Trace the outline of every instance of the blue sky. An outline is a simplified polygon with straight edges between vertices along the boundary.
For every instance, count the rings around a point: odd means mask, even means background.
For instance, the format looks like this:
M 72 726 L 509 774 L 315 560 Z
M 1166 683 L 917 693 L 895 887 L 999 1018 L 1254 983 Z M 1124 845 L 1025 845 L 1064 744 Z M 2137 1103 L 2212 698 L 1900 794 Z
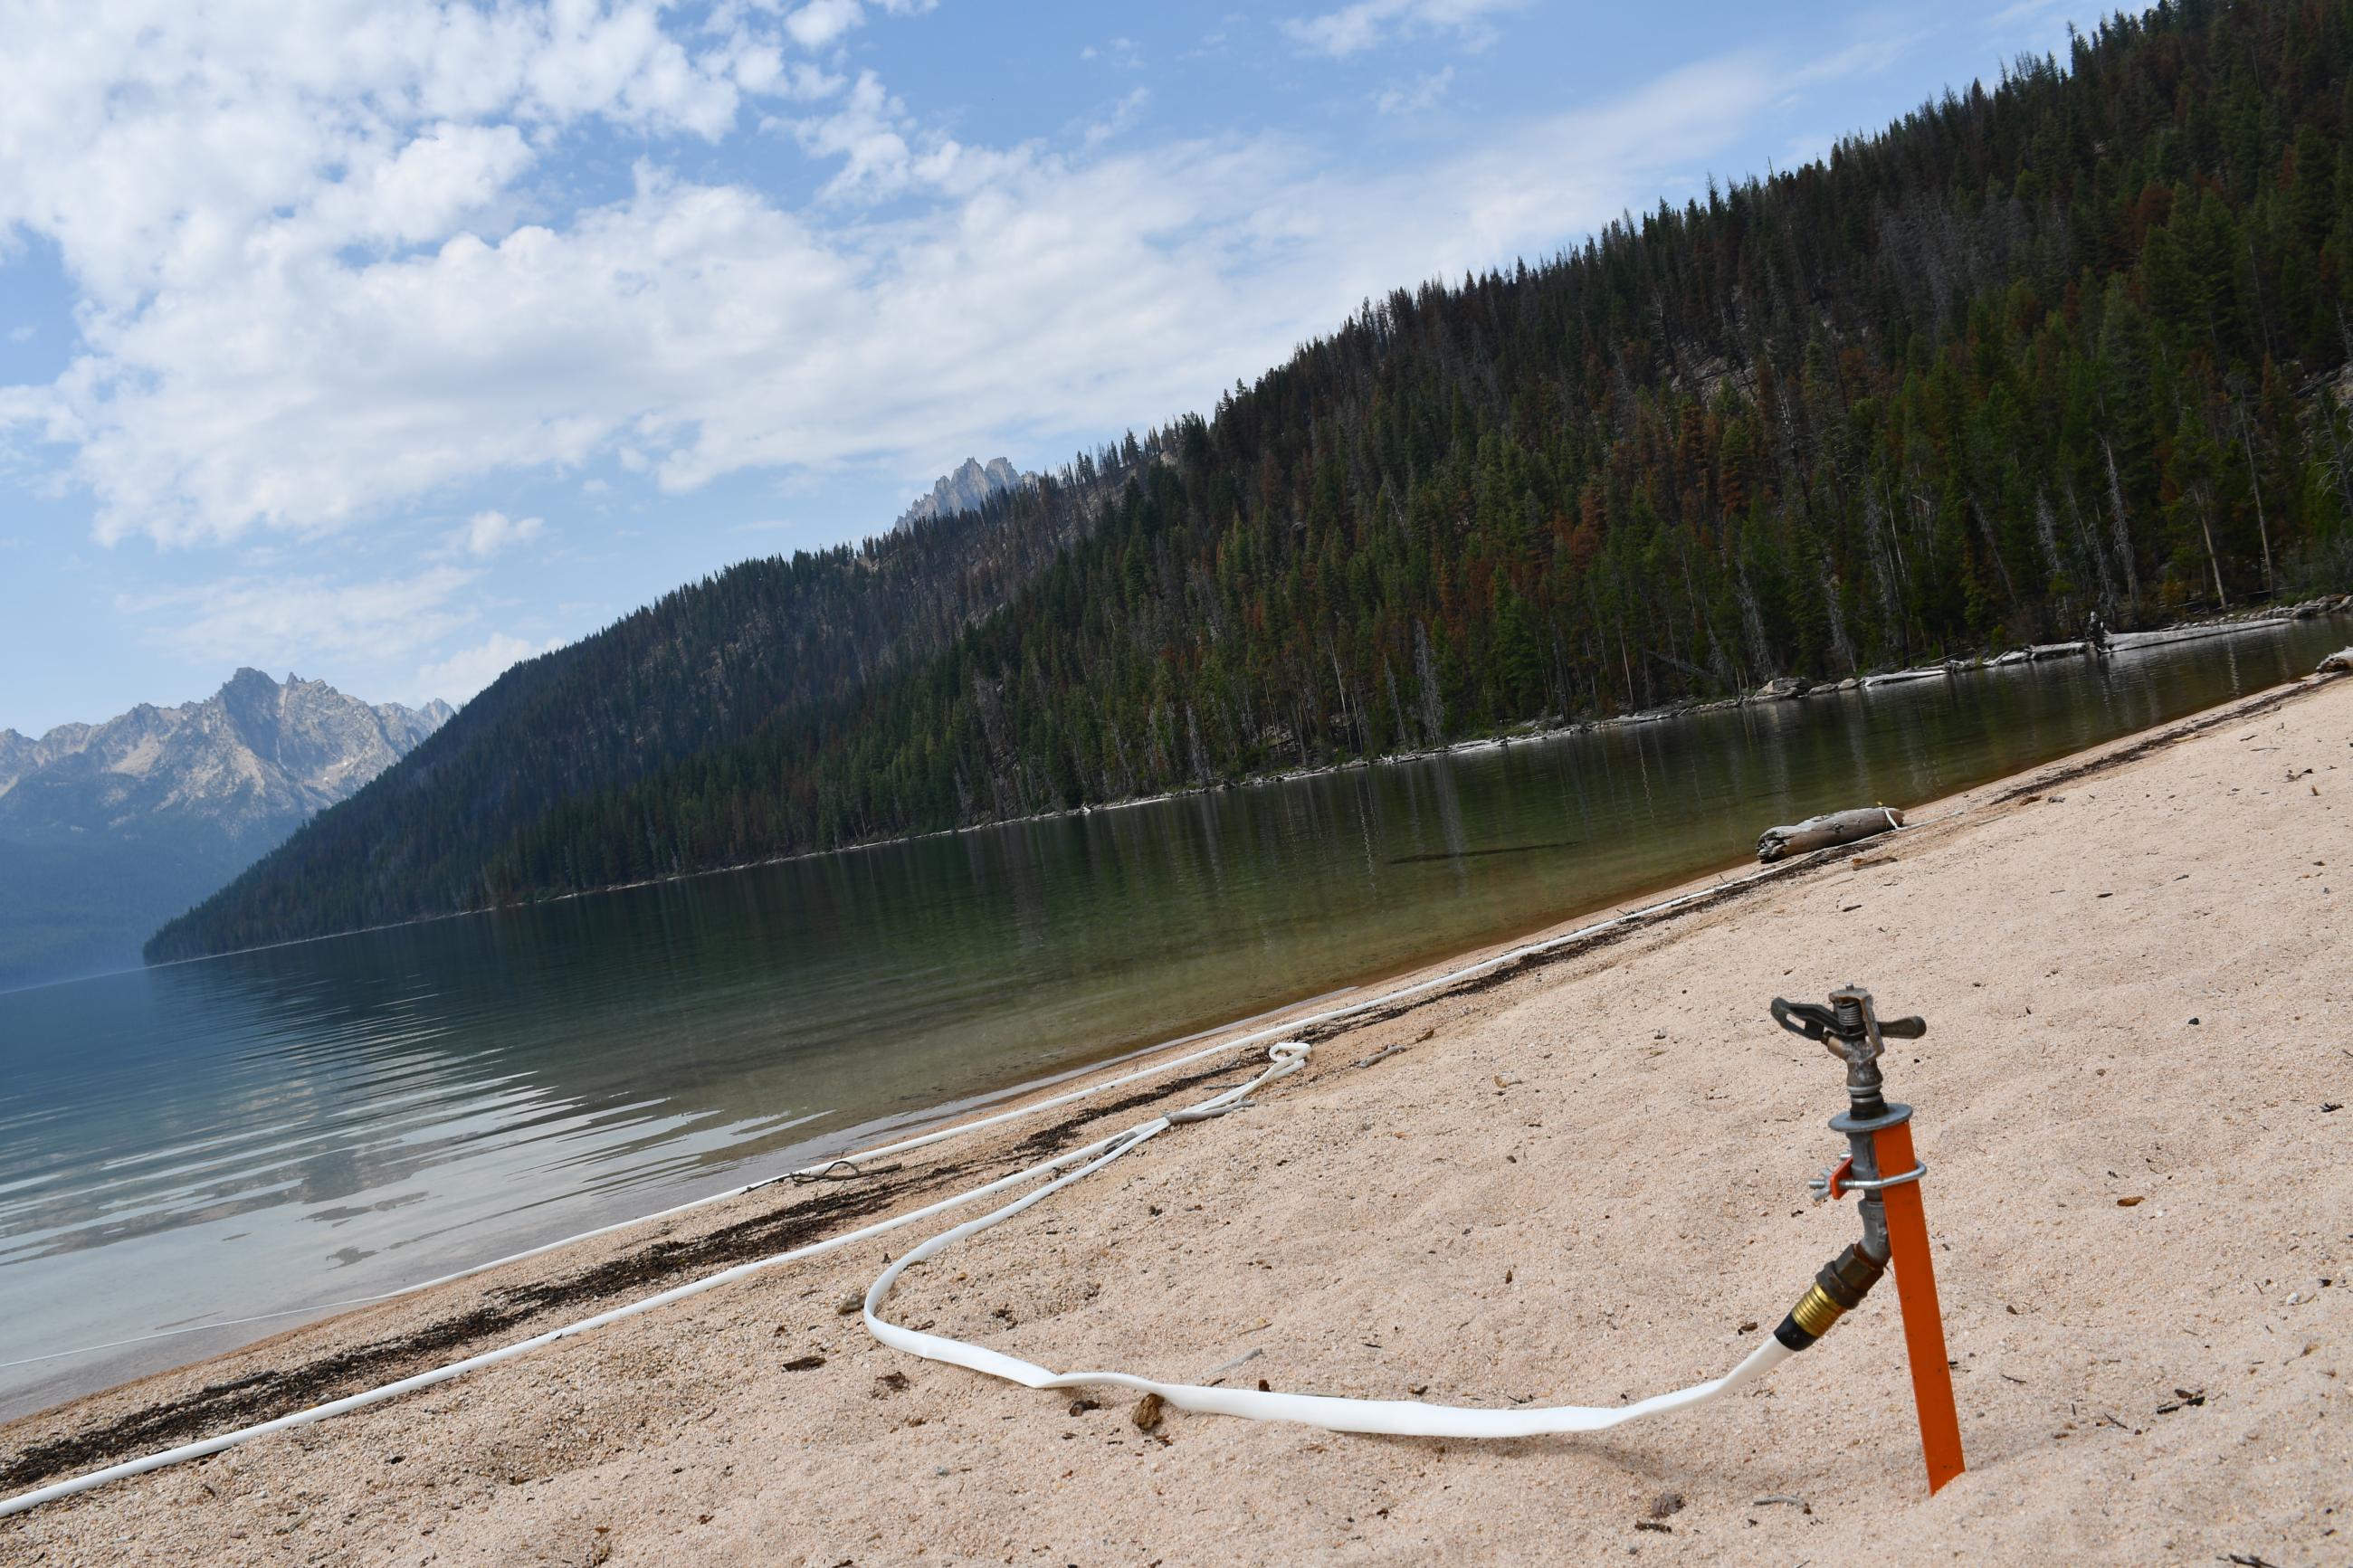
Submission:
M 553 5 L 425 1 L 4 0 L 12 40 L 0 74 L 0 725 L 26 731 L 207 694 L 240 663 L 324 679 L 369 700 L 466 699 L 517 657 L 582 636 L 672 586 L 741 558 L 863 537 L 967 455 L 1046 468 L 1102 440 L 1208 405 L 1378 291 L 1571 245 L 1617 213 L 1811 157 L 2027 50 L 2064 49 L 2065 4 L 1628 5 L 1472 0 L 1314 0 L 1270 8 L 980 4 L 976 0 L 560 0 Z

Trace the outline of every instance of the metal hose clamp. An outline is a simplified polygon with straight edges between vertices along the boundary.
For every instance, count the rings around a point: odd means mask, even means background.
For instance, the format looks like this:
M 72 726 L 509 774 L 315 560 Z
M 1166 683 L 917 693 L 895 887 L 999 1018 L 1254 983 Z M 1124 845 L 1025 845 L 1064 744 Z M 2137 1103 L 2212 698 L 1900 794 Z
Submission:
M 1912 1170 L 1895 1175 L 1879 1178 L 1860 1178 L 1852 1175 L 1852 1156 L 1810 1179 L 1807 1184 L 1815 1203 L 1841 1197 L 1851 1192 L 1869 1194 L 1882 1193 L 1887 1188 L 1920 1182 L 1928 1171 L 1925 1161 L 1917 1162 Z
M 1918 1182 L 1924 1177 L 1927 1170 L 1925 1161 L 1916 1163 L 1912 1170 L 1896 1175 L 1876 1179 L 1846 1178 L 1841 1184 L 1843 1190 L 1868 1193 L 1881 1192 L 1888 1188 Z

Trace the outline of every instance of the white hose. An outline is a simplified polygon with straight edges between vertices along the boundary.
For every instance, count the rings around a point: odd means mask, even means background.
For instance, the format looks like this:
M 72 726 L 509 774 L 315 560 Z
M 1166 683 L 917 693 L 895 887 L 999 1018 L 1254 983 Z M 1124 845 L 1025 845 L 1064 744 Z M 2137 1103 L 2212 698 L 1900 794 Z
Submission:
M 0 1500 L 0 1519 L 106 1484 L 235 1447 L 258 1437 L 372 1405 L 708 1290 L 780 1264 L 839 1249 L 1085 1159 L 1095 1163 L 977 1222 L 935 1237 L 882 1274 L 866 1297 L 865 1321 L 876 1337 L 912 1352 L 1040 1387 L 1056 1386 L 1056 1374 L 987 1351 L 882 1323 L 873 1313 L 906 1265 L 1015 1213 L 1177 1122 L 1221 1114 L 1258 1084 L 1299 1069 L 1308 1047 L 1285 1041 L 1267 1072 L 1240 1089 L 910 1212 L 832 1238 L 751 1261 L 514 1343 L 294 1413 Z M 1377 995 L 1295 1019 L 1094 1085 L 851 1156 L 864 1161 L 924 1147 L 1303 1029 L 1377 1008 L 1569 945 L 1631 920 L 1655 915 L 1804 864 L 1792 858 L 1704 889 L 1611 916 Z M 1422 1431 L 1439 1417 L 1493 1417 L 1497 1425 L 1477 1435 L 1510 1436 L 1512 1420 L 1552 1418 L 1563 1424 L 1527 1430 L 1598 1430 L 1632 1417 L 1701 1402 L 1746 1384 L 1784 1359 L 1771 1340 L 1725 1378 L 1624 1407 L 1486 1412 L 1400 1403 L 1252 1394 L 1252 1404 L 1274 1398 L 1280 1406 L 1319 1412 L 1326 1405 L 1345 1405 L 1359 1421 L 1376 1419 L 1368 1411 L 1388 1404 L 1423 1417 Z M 1158 1392 L 1178 1408 L 1250 1415 L 1230 1405 L 1244 1392 L 1158 1384 L 1116 1373 L 1067 1374 L 1076 1381 L 1116 1383 Z M 558 1241 L 444 1278 L 460 1279 L 569 1243 Z M 663 1211 L 674 1213 L 773 1184 L 774 1178 Z M 1298 1420 L 1311 1417 L 1269 1410 L 1262 1418 Z M 1388 1431 L 1388 1426 L 1350 1426 L 1335 1429 Z M 583 1234 L 585 1238 L 624 1227 L 615 1225 Z
M 1328 1430 L 1430 1437 L 1498 1438 L 1601 1431 L 1632 1420 L 1704 1404 L 1753 1384 L 1795 1352 L 1770 1336 L 1725 1376 L 1618 1407 L 1550 1406 L 1503 1409 L 1468 1407 L 1396 1400 L 1373 1400 L 1163 1383 L 1126 1373 L 1094 1371 L 1059 1373 L 979 1345 L 892 1324 L 878 1315 L 905 1270 L 1021 1213 L 1054 1193 L 1093 1174 L 1177 1123 L 1219 1115 L 1240 1107 L 1250 1091 L 1303 1068 L 1310 1047 L 1285 1041 L 1270 1048 L 1273 1063 L 1255 1079 L 1187 1109 L 1145 1122 L 1117 1138 L 1089 1163 L 988 1214 L 933 1237 L 886 1268 L 871 1287 L 864 1300 L 864 1324 L 878 1341 L 909 1353 L 1039 1390 L 1109 1384 L 1158 1396 L 1180 1410 L 1305 1425 Z

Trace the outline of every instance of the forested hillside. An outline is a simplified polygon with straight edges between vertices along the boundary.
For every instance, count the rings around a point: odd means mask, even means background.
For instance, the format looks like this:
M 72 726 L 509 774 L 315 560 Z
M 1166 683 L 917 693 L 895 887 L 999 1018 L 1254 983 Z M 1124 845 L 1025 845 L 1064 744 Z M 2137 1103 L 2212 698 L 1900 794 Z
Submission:
M 232 899 L 243 909 L 233 946 L 318 932 L 501 900 L 507 892 L 490 871 L 518 831 L 567 800 L 607 795 L 699 752 L 754 739 L 782 716 L 854 698 L 868 683 L 944 648 L 1066 551 L 1101 512 L 1117 483 L 1084 457 L 1051 480 L 1003 494 L 979 510 L 912 521 L 861 546 L 749 561 L 670 594 L 581 642 L 516 666 L 458 712 L 407 765 L 387 771 L 343 809 L 323 813 L 299 837 L 149 945 L 150 959 L 215 950 L 211 941 L 178 946 L 198 915 L 209 923 Z M 601 852 L 582 864 L 610 864 Z
M 826 555 L 746 563 L 507 676 L 409 758 L 150 944 L 174 957 L 1376 753 L 1542 717 L 1580 717 L 2074 632 L 2094 610 L 2121 627 L 2353 577 L 2353 430 L 2340 404 L 2353 247 L 2353 3 L 2171 5 L 2077 39 L 2067 60 L 2030 59 L 1804 168 L 1633 217 L 1550 262 L 1390 295 L 1216 407 L 970 513 Z

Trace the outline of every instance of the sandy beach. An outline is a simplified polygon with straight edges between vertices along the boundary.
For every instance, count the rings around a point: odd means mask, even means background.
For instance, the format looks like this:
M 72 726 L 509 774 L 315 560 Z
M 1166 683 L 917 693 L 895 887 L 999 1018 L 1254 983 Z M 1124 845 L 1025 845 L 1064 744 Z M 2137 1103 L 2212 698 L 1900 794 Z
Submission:
M 1888 1056 L 1889 1094 L 1913 1104 L 1969 1473 L 1927 1497 L 1890 1287 L 1756 1391 L 1604 1435 L 1485 1444 L 1356 1436 L 1173 1412 L 1147 1433 L 1121 1396 L 1036 1393 L 885 1350 L 841 1307 L 934 1224 L 788 1266 L 396 1402 L 0 1521 L 0 1563 L 634 1563 L 1665 1562 L 2353 1563 L 2353 1103 L 2344 917 L 2353 870 L 2353 679 L 2302 682 L 1912 811 L 1912 826 L 1396 1008 L 1312 1032 L 1313 1061 L 1244 1113 L 1176 1128 L 1112 1169 L 908 1276 L 893 1316 L 1056 1367 L 1106 1366 L 1176 1381 L 1223 1374 L 1283 1390 L 1474 1405 L 1620 1404 L 1721 1373 L 1742 1357 L 1856 1230 L 1853 1204 L 1810 1205 L 1802 1184 L 1841 1151 L 1823 1122 L 1844 1103 L 1837 1063 L 1769 1023 L 1767 1004 L 1856 982 L 1930 1030 Z M 3 1494 L 388 1381 L 958 1191 L 1240 1080 L 1264 1055 L 1240 1049 L 1185 1072 L 915 1153 L 860 1181 L 776 1188 L 280 1337 L 0 1427 Z

